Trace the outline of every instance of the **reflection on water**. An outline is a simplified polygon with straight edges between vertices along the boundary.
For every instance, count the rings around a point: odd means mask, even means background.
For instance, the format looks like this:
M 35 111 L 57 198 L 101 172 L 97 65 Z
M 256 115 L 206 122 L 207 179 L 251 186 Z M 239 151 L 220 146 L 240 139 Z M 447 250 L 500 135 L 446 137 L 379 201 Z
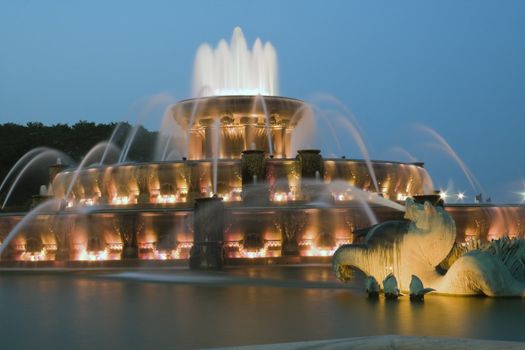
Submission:
M 521 299 L 464 298 L 428 295 L 424 303 L 411 303 L 406 296 L 396 302 L 366 299 L 361 287 L 362 280 L 359 276 L 350 285 L 343 285 L 335 281 L 328 266 L 294 266 L 237 268 L 215 273 L 197 273 L 184 270 L 167 271 L 64 274 L 38 274 L 4 273 L 0 278 L 0 305 L 3 315 L 0 319 L 0 335 L 5 348 L 26 348 L 45 347 L 85 349 L 120 348 L 134 349 L 153 348 L 190 348 L 322 339 L 384 334 L 423 335 L 514 340 L 525 341 L 525 335 L 520 326 L 525 309 L 525 302 Z

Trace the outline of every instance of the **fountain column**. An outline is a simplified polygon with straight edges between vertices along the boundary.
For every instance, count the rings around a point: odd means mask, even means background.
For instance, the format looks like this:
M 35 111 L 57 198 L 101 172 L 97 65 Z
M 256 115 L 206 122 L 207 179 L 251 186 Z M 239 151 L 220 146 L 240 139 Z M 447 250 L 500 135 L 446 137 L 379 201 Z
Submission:
M 298 153 L 297 158 L 300 163 L 301 175 L 301 190 L 303 199 L 308 200 L 312 199 L 318 192 L 318 186 L 322 185 L 324 170 L 324 162 L 319 150 L 311 149 L 306 150 L 299 150 Z
M 268 191 L 266 184 L 265 173 L 265 169 L 264 150 L 246 150 L 242 152 L 241 161 L 242 187 L 242 197 L 243 201 L 252 204 L 262 204 L 267 203 L 269 198 Z
M 218 269 L 222 268 L 224 261 L 223 247 L 224 223 L 224 204 L 221 197 L 213 197 L 211 198 L 199 198 L 195 200 L 194 215 L 194 241 L 190 253 L 189 265 L 191 269 Z

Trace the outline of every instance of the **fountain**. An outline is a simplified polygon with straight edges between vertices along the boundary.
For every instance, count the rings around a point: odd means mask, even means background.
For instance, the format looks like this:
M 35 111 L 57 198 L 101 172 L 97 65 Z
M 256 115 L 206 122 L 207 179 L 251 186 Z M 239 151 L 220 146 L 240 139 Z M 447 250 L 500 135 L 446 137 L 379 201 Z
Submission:
M 166 109 L 166 115 L 174 124 L 173 135 L 163 135 L 156 158 L 149 162 L 135 163 L 130 160 L 130 149 L 137 135 L 138 125 L 132 128 L 116 162 L 112 165 L 107 153 L 115 148 L 112 140 L 122 127 L 118 123 L 109 142 L 96 145 L 79 165 L 58 163 L 49 167 L 49 179 L 38 184 L 48 186 L 48 195 L 37 198 L 45 204 L 34 203 L 35 211 L 14 211 L 5 197 L 5 210 L 0 214 L 0 266 L 86 266 L 189 265 L 195 268 L 219 268 L 226 264 L 298 262 L 328 262 L 337 247 L 357 241 L 370 226 L 390 220 L 402 220 L 407 198 L 434 195 L 431 178 L 421 162 L 380 161 L 371 159 L 355 121 L 343 118 L 341 113 L 326 123 L 338 122 L 354 137 L 364 159 L 324 157 L 321 150 L 305 147 L 312 130 L 312 113 L 319 109 L 297 99 L 278 96 L 276 52 L 271 44 L 258 40 L 249 48 L 240 28 L 235 28 L 230 45 L 222 40 L 215 49 L 208 45 L 200 46 L 196 56 L 192 98 L 180 101 Z M 523 237 L 525 209 L 522 205 L 500 205 L 484 204 L 446 204 L 444 209 L 456 222 L 456 241 L 461 243 L 474 239 L 485 241 L 503 236 Z M 18 170 L 33 156 L 44 150 L 39 149 L 23 157 L 15 166 Z M 100 161 L 90 163 L 96 152 L 101 153 Z M 169 151 L 172 144 L 181 148 Z M 8 182 L 4 181 L 2 189 L 6 190 Z M 14 178 L 14 170 L 7 176 Z

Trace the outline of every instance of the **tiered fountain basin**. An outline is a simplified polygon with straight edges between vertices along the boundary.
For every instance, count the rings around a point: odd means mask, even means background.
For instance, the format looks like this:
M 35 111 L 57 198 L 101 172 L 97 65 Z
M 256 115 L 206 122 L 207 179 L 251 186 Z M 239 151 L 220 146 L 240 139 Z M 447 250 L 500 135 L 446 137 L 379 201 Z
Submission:
M 213 162 L 208 160 L 184 160 L 182 161 L 120 165 L 86 168 L 77 173 L 73 170 L 64 170 L 55 177 L 52 185 L 55 197 L 62 198 L 66 195 L 70 182 L 75 180 L 67 206 L 82 206 L 105 205 L 113 207 L 151 206 L 171 204 L 181 207 L 192 207 L 194 199 L 213 196 Z M 365 162 L 361 160 L 345 159 L 322 159 L 320 154 L 312 149 L 303 151 L 313 154 L 320 159 L 319 169 L 314 169 L 312 176 L 305 176 L 302 167 L 304 163 L 300 158 L 265 158 L 262 151 L 247 151 L 242 159 L 219 159 L 217 166 L 217 194 L 227 202 L 242 202 L 247 193 L 248 187 L 255 184 L 265 189 L 260 198 L 268 201 L 285 203 L 300 202 L 304 203 L 315 200 L 317 196 L 328 195 L 336 202 L 343 202 L 353 200 L 352 191 L 353 187 L 366 191 L 375 192 L 373 182 Z M 432 182 L 428 174 L 421 164 L 373 161 L 372 165 L 383 197 L 403 202 L 406 197 L 425 193 L 425 189 L 432 188 Z M 313 183 L 323 185 L 315 195 L 304 189 Z M 252 174 L 254 167 L 259 167 L 256 174 Z
M 404 213 L 399 210 L 406 198 L 432 193 L 432 180 L 422 164 L 337 158 L 324 158 L 318 150 L 294 150 L 292 140 L 294 129 L 304 116 L 307 107 L 302 101 L 279 97 L 243 96 L 224 96 L 182 101 L 172 108 L 173 117 L 189 137 L 188 157 L 176 161 L 90 166 L 76 170 L 60 164 L 50 167 L 50 182 L 54 199 L 62 204 L 58 210 L 41 210 L 23 226 L 1 256 L 0 264 L 4 266 L 73 266 L 155 264 L 187 264 L 192 251 L 194 256 L 219 247 L 226 263 L 310 261 L 328 261 L 337 247 L 353 241 L 360 230 L 376 222 L 402 219 Z M 525 210 L 521 205 L 512 206 L 474 205 L 445 205 L 456 221 L 458 243 L 472 238 L 488 240 L 502 236 L 523 237 Z M 2 213 L 0 217 L 0 240 L 4 240 L 13 228 L 28 213 Z M 205 209 L 204 197 L 218 204 L 211 212 L 196 219 L 197 202 Z M 375 175 L 378 187 L 374 185 L 371 169 Z M 218 137 L 218 142 L 211 142 L 212 137 Z
M 269 142 L 273 143 L 271 153 L 274 158 L 293 158 L 292 132 L 304 116 L 311 112 L 309 107 L 302 101 L 296 99 L 274 96 L 241 96 L 217 96 L 185 100 L 176 104 L 171 108 L 171 112 L 176 122 L 188 135 L 188 159 L 210 159 L 214 156 L 213 147 L 213 130 L 217 122 L 219 139 L 217 154 L 220 159 L 236 159 L 240 158 L 242 151 L 250 149 L 264 150 L 270 152 Z

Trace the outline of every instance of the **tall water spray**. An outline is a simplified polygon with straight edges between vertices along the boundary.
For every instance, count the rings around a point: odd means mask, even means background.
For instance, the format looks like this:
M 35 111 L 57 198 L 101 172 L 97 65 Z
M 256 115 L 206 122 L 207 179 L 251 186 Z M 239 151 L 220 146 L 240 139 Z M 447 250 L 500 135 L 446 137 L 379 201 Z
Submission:
M 418 161 L 416 157 L 409 152 L 404 148 L 399 146 L 392 146 L 388 151 L 389 153 L 396 154 L 404 158 L 404 160 L 414 163 Z
M 197 97 L 219 95 L 278 95 L 277 62 L 276 51 L 270 42 L 263 43 L 258 37 L 250 50 L 240 26 L 234 29 L 229 45 L 225 40 L 221 40 L 215 49 L 208 44 L 203 44 L 198 48 L 194 63 L 193 89 L 192 96 Z
M 220 143 L 220 120 L 215 118 L 212 131 L 212 158 L 213 162 L 212 166 L 213 188 L 213 194 L 217 196 L 218 186 L 218 162 L 219 156 L 220 149 L 219 151 Z
M 267 137 L 268 146 L 270 155 L 273 155 L 274 151 L 273 150 L 273 144 L 271 131 L 270 124 L 270 116 L 268 112 L 267 106 L 263 96 L 259 94 L 255 97 L 253 109 L 255 110 L 257 104 L 259 103 L 261 105 L 265 120 L 265 126 Z

